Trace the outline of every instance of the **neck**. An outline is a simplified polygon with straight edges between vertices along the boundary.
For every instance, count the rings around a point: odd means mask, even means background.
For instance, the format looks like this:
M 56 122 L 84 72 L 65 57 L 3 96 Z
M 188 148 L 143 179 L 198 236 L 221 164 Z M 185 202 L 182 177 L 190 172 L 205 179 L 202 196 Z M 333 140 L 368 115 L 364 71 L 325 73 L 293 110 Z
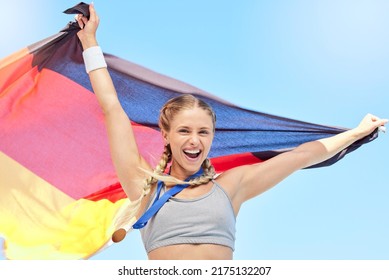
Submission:
M 177 168 L 177 167 L 178 166 L 173 163 L 170 169 L 170 171 L 169 173 L 171 176 L 183 181 L 190 177 L 199 172 L 199 170 L 195 171 L 196 172 L 191 172 L 181 168 Z M 200 169 L 201 170 L 202 170 L 201 166 Z

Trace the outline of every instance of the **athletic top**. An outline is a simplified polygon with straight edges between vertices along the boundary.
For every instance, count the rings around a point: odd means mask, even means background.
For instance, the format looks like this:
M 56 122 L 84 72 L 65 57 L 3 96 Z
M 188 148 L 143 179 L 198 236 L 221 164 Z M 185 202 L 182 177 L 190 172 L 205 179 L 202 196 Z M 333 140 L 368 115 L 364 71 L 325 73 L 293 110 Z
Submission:
M 160 247 L 179 244 L 215 244 L 227 246 L 234 250 L 235 236 L 235 228 L 236 220 L 231 201 L 223 188 L 213 181 L 214 184 L 209 192 L 199 197 L 191 199 L 186 199 L 171 197 L 155 215 L 150 219 L 145 227 L 139 230 L 147 253 Z M 146 208 L 151 207 L 151 201 L 154 201 L 156 194 L 154 191 Z M 160 196 L 166 191 L 163 189 Z

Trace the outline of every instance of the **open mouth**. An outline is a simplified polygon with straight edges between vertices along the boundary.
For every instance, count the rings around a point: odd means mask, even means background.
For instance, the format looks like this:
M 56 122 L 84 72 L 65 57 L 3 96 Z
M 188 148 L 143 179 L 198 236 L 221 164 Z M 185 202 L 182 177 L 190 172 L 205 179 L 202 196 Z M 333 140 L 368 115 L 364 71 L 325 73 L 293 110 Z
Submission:
M 182 152 L 184 152 L 186 156 L 192 159 L 195 159 L 199 157 L 201 153 L 201 151 L 199 150 L 185 150 Z

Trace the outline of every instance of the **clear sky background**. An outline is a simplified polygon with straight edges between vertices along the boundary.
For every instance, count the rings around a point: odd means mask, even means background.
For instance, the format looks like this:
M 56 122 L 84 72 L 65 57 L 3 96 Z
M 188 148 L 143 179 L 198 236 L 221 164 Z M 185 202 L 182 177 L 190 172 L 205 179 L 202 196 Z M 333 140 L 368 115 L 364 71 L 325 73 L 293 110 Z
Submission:
M 317 123 L 351 128 L 357 125 L 367 112 L 389 118 L 389 2 L 385 0 L 330 0 L 326 1 L 304 0 L 297 1 L 281 0 L 264 1 L 256 0 L 229 1 L 223 0 L 147 0 L 141 1 L 95 0 L 95 6 L 101 18 L 98 40 L 104 51 L 196 86 L 242 107 L 276 115 Z M 299 171 L 266 193 L 246 203 L 238 215 L 235 259 L 296 259 L 300 260 L 319 259 L 389 259 L 389 136 L 387 132 L 331 167 Z M 61 12 L 74 5 L 79 1 L 22 0 L 18 1 L 1 0 L 2 12 L 0 19 L 0 58 L 56 33 L 74 18 Z M 141 260 L 147 258 L 138 231 L 133 231 L 120 243 L 114 245 L 93 257 L 93 259 L 132 259 Z

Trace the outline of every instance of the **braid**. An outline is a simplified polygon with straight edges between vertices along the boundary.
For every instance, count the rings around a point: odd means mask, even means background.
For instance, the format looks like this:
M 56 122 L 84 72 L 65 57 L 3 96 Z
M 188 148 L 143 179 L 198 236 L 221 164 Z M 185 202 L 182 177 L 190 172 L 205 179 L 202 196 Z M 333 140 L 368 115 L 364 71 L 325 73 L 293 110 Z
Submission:
M 204 173 L 199 177 L 192 179 L 187 183 L 193 186 L 196 186 L 208 183 L 210 181 L 213 179 L 216 173 L 214 168 L 209 159 L 205 159 L 202 165 L 202 166 Z
M 202 175 L 187 182 L 178 179 L 172 176 L 168 175 L 164 175 L 163 172 L 166 167 L 168 162 L 170 162 L 171 158 L 171 153 L 169 153 L 169 149 L 165 149 L 160 162 L 155 169 L 153 173 L 143 169 L 142 170 L 151 176 L 146 180 L 146 185 L 145 189 L 147 194 L 152 184 L 153 184 L 160 180 L 173 185 L 180 184 L 188 184 L 194 186 L 205 184 L 212 180 L 216 174 L 215 170 L 213 166 L 208 158 L 203 162 L 202 167 L 204 172 Z M 161 171 L 158 174 L 157 171 L 159 170 Z
M 144 189 L 146 193 L 148 193 L 152 185 L 156 183 L 160 180 L 169 185 L 188 184 L 195 186 L 206 184 L 214 178 L 216 172 L 209 159 L 205 159 L 202 165 L 204 173 L 199 177 L 186 182 L 169 175 L 165 175 L 164 172 L 168 164 L 172 159 L 172 154 L 170 145 L 166 145 L 160 161 L 153 171 L 151 171 L 139 168 L 144 172 L 150 176 L 145 181 L 145 185 Z M 204 101 L 190 94 L 183 94 L 171 99 L 161 108 L 158 125 L 161 130 L 167 133 L 171 130 L 171 122 L 177 114 L 184 110 L 200 108 L 206 111 L 212 120 L 213 128 L 213 132 L 215 132 L 216 115 L 212 108 Z
M 161 157 L 161 159 L 159 163 L 156 167 L 154 171 L 155 173 L 162 175 L 165 170 L 167 165 L 171 160 L 171 149 L 169 144 L 164 147 L 164 151 Z
M 155 169 L 154 168 L 153 174 L 162 175 L 167 165 L 171 160 L 171 152 L 170 145 L 166 145 L 164 148 L 164 150 L 160 160 L 158 164 Z M 153 184 L 157 183 L 158 179 L 154 176 L 150 175 L 150 177 L 146 179 L 145 184 L 145 190 L 148 191 Z

